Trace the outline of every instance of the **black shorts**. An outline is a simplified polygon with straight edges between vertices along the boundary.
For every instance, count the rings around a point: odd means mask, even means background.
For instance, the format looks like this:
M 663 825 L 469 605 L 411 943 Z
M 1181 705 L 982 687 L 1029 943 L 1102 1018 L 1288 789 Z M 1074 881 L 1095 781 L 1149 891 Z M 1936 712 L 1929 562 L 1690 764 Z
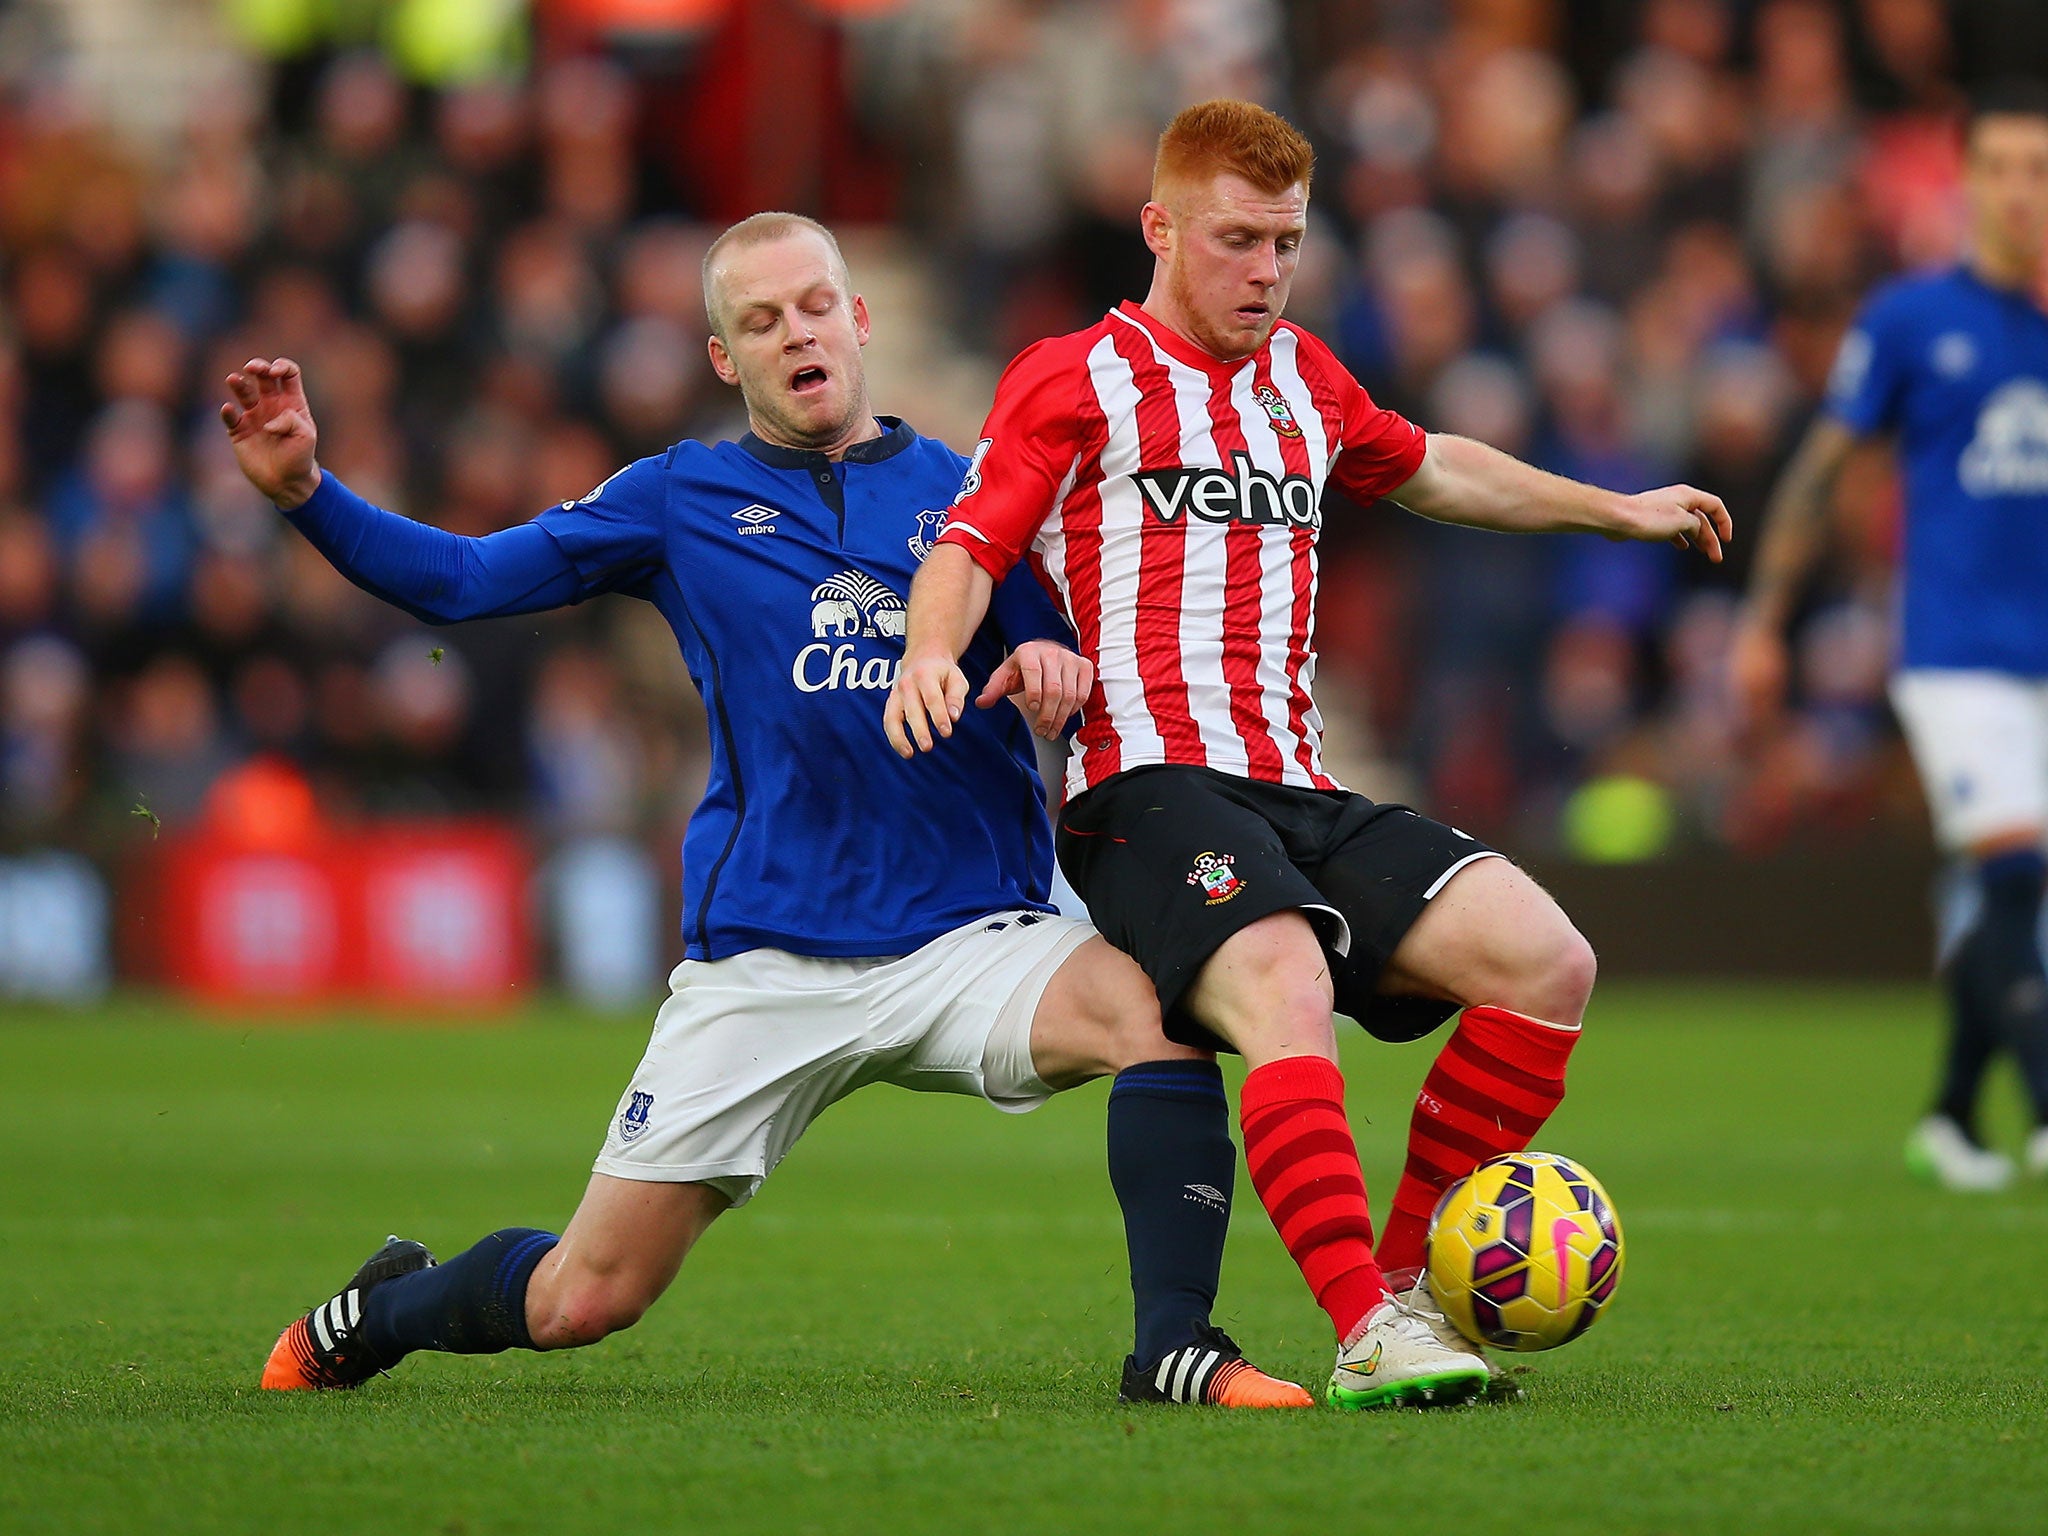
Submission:
M 1376 804 L 1357 794 L 1266 784 L 1202 767 L 1154 766 L 1129 770 L 1076 797 L 1060 815 L 1057 833 L 1058 861 L 1103 935 L 1139 962 L 1155 984 L 1168 1037 L 1203 1049 L 1230 1049 L 1181 1007 L 1186 991 L 1210 956 L 1233 934 L 1275 911 L 1302 909 L 1315 925 L 1331 960 L 1336 1006 L 1382 1040 L 1405 1041 L 1430 1033 L 1457 1009 L 1450 1001 L 1377 994 L 1381 970 L 1426 903 L 1459 867 L 1496 852 L 1468 835 L 1398 805 Z

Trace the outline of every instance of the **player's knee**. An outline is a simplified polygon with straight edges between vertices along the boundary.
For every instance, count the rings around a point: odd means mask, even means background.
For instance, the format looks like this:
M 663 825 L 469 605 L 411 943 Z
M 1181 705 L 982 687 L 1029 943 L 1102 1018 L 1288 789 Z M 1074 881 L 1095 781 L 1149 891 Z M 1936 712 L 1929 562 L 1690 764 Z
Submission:
M 1311 923 L 1300 912 L 1288 911 L 1266 917 L 1233 935 L 1205 964 L 1198 984 L 1209 992 L 1230 992 L 1257 999 L 1259 1006 L 1287 1014 L 1328 1015 L 1334 1001 L 1334 985 L 1327 954 Z
M 1308 920 L 1298 911 L 1272 914 L 1237 932 L 1207 960 L 1190 993 L 1189 1011 L 1254 1062 L 1302 1054 L 1335 1055 L 1334 986 L 1329 959 Z
M 558 1288 L 537 1319 L 529 1318 L 529 1330 L 536 1348 L 544 1350 L 585 1346 L 636 1325 L 656 1298 L 627 1276 L 580 1277 Z
M 1568 920 L 1565 925 L 1565 934 L 1552 961 L 1550 987 L 1558 1001 L 1558 1011 L 1549 1017 L 1553 1023 L 1579 1023 L 1590 999 L 1597 977 L 1597 958 L 1591 945 Z
M 1597 975 L 1597 959 L 1591 945 L 1559 910 L 1549 931 L 1521 957 L 1510 987 L 1514 997 L 1506 1005 L 1547 1022 L 1575 1025 L 1580 1022 L 1591 995 Z

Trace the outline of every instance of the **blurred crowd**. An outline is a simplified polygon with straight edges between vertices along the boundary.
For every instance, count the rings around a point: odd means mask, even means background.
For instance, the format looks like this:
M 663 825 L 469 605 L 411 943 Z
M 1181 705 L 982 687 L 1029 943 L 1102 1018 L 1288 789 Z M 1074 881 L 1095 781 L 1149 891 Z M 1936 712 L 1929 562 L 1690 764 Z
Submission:
M 169 825 L 199 815 L 224 772 L 261 753 L 298 763 L 331 815 L 493 810 L 528 816 L 544 836 L 673 834 L 702 783 L 699 707 L 658 619 L 626 602 L 431 633 L 338 579 L 239 478 L 215 416 L 222 375 L 250 356 L 288 354 L 305 364 L 326 465 L 372 500 L 464 534 L 504 528 L 684 435 L 728 436 L 744 424 L 705 366 L 698 261 L 712 229 L 785 198 L 832 219 L 885 219 L 911 252 L 917 324 L 992 371 L 1018 347 L 1144 292 L 1150 263 L 1134 232 L 1157 128 L 1180 104 L 1228 93 L 1286 109 L 1318 143 L 1314 224 L 1292 304 L 1387 405 L 1570 474 L 1633 490 L 1681 477 L 1725 496 L 1744 535 L 1720 569 L 1669 548 L 1504 538 L 1336 509 L 1326 529 L 1320 686 L 1342 775 L 1521 846 L 1622 859 L 1686 841 L 1751 848 L 1917 825 L 1919 810 L 1882 706 L 1895 497 L 1884 458 L 1860 460 L 1839 489 L 1840 555 L 1799 630 L 1800 706 L 1768 740 L 1737 741 L 1719 676 L 1731 612 L 1766 489 L 1817 400 L 1840 331 L 1873 280 L 1957 250 L 1956 116 L 1964 85 L 2047 43 L 2029 6 L 1923 0 L 1302 0 L 911 0 L 829 8 L 762 2 L 804 33 L 765 33 L 753 6 L 698 5 L 672 38 L 620 37 L 541 5 L 515 64 L 426 85 L 375 38 L 295 37 L 190 93 L 171 132 L 139 136 L 65 68 L 64 5 L 51 0 L 40 59 L 0 80 L 0 838 L 105 849 L 135 835 L 138 806 Z M 959 427 L 908 380 L 878 408 Z M 801 64 L 823 82 L 799 103 L 776 71 Z M 819 186 L 816 167 L 852 146 L 859 170 Z

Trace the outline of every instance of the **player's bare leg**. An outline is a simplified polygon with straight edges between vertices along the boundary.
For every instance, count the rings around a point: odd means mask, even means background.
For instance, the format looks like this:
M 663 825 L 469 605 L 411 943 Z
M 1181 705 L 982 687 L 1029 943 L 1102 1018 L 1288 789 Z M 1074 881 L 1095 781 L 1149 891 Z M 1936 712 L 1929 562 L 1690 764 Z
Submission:
M 1034 1071 L 1046 1085 L 1060 1089 L 1113 1073 L 1107 1131 L 1110 1175 L 1126 1222 L 1136 1325 L 1135 1347 L 1125 1363 L 1120 1395 L 1126 1401 L 1201 1403 L 1234 1408 L 1305 1408 L 1314 1401 L 1302 1387 L 1267 1375 L 1246 1361 L 1235 1343 L 1210 1324 L 1227 1230 L 1235 1161 L 1221 1076 L 1211 1054 L 1169 1040 L 1162 1032 L 1156 998 L 1149 979 L 1130 958 L 1097 936 L 1074 950 L 1047 984 L 1033 1016 L 1030 1043 Z
M 1379 991 L 1443 998 L 1467 1007 L 1491 1006 L 1509 1009 L 1556 1026 L 1573 1029 L 1580 1023 L 1596 977 L 1594 952 L 1551 897 L 1530 876 L 1503 858 L 1486 858 L 1461 868 L 1425 907 L 1383 968 Z
M 1168 1040 L 1161 1030 L 1158 1005 L 1149 980 L 1133 961 L 1098 936 L 1087 940 L 1066 959 L 1045 987 L 1033 1016 L 1030 1041 L 1033 1066 L 1041 1080 L 1054 1089 L 1065 1089 L 1149 1060 L 1214 1061 L 1211 1054 Z
M 729 1202 L 706 1185 L 641 1183 L 595 1174 L 564 1238 L 537 1229 L 511 1228 L 495 1232 L 440 1265 L 422 1244 L 392 1237 L 337 1294 L 286 1328 L 266 1364 L 261 1384 L 268 1390 L 350 1389 L 420 1350 L 465 1354 L 496 1353 L 512 1347 L 542 1350 L 587 1344 L 633 1324 L 672 1281 L 690 1247 Z
M 1412 1115 L 1406 1163 L 1378 1249 L 1378 1258 L 1404 1306 L 1448 1343 L 1476 1349 L 1451 1326 L 1423 1283 L 1428 1220 L 1444 1190 L 1488 1157 L 1525 1148 L 1563 1096 L 1565 1069 L 1596 977 L 1593 951 L 1552 898 L 1528 875 L 1502 858 L 1480 860 L 1457 872 L 1417 918 L 1380 974 L 1381 992 L 1449 999 L 1467 1010 L 1425 1080 Z M 1513 1391 L 1507 1377 L 1495 1377 L 1494 1390 L 1505 1396 Z
M 1299 911 L 1283 911 L 1263 918 L 1236 932 L 1218 948 L 1203 967 L 1187 995 L 1188 1011 L 1239 1050 L 1253 1070 L 1290 1057 L 1315 1056 L 1334 1063 L 1337 1053 L 1333 1013 L 1334 990 L 1327 959 L 1311 922 Z
M 632 1326 L 673 1281 L 687 1254 L 711 1223 L 731 1202 L 706 1184 L 628 1180 L 595 1173 L 559 1244 L 536 1265 L 528 1284 L 525 1307 L 526 1326 L 535 1350 L 549 1350 L 586 1345 Z
M 1207 961 L 1187 996 L 1188 1011 L 1243 1053 L 1251 1067 L 1242 1092 L 1241 1109 L 1248 1167 L 1283 1242 L 1332 1322 L 1340 1345 L 1327 1396 L 1335 1406 L 1357 1408 L 1458 1403 L 1484 1388 L 1488 1369 L 1476 1353 L 1446 1343 L 1396 1302 L 1374 1256 L 1370 1208 L 1343 1101 L 1343 1081 L 1336 1064 L 1333 979 L 1321 942 L 1304 913 L 1286 910 L 1255 921 L 1228 938 Z

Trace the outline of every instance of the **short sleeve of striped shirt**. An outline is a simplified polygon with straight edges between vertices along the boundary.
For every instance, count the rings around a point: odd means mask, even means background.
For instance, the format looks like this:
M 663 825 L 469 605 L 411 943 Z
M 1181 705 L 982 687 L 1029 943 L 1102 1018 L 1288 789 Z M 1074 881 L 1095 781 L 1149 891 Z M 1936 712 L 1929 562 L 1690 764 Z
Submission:
M 1082 387 L 1086 380 L 1085 360 L 1068 336 L 1041 341 L 1018 356 L 1004 372 L 961 490 L 937 543 L 959 545 L 998 582 L 1020 561 L 1056 504 L 1075 459 Z
M 1370 505 L 1406 483 L 1420 469 L 1426 449 L 1427 433 L 1399 414 L 1379 406 L 1321 341 L 1300 331 L 1304 364 L 1322 371 L 1338 403 L 1342 415 L 1339 452 L 1331 473 L 1335 485 L 1350 499 L 1361 506 Z

